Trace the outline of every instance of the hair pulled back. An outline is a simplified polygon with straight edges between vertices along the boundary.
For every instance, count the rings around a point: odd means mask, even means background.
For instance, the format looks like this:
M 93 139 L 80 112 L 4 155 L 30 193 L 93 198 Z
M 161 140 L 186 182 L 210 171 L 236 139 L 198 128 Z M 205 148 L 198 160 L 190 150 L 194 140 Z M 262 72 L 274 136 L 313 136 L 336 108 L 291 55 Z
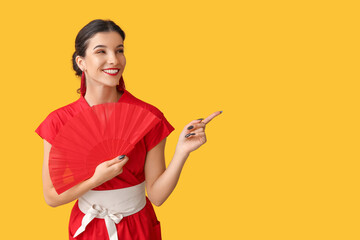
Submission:
M 123 30 L 116 24 L 113 21 L 109 20 L 95 19 L 83 27 L 79 32 L 76 37 L 75 42 L 75 51 L 72 57 L 72 63 L 74 71 L 76 76 L 82 76 L 82 70 L 78 66 L 75 60 L 77 56 L 85 57 L 86 50 L 88 46 L 89 41 L 96 33 L 103 32 L 109 32 L 114 31 L 120 34 L 123 40 L 125 40 L 125 34 Z M 119 84 L 120 88 L 124 89 L 125 85 L 122 76 Z M 79 93 L 80 88 L 77 92 Z

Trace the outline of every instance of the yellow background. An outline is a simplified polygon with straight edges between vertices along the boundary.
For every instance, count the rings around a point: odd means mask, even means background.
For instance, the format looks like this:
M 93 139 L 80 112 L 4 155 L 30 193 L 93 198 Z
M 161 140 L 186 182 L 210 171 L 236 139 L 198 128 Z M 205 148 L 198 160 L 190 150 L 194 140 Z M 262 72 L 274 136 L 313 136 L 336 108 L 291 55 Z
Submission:
M 93 19 L 112 19 L 126 32 L 125 51 L 127 62 L 124 77 L 127 89 L 137 97 L 158 107 L 176 129 L 168 138 L 166 149 L 167 164 L 171 161 L 180 131 L 191 120 L 206 116 L 218 110 L 224 110 L 222 114 L 209 123 L 206 130 L 208 142 L 190 155 L 175 191 L 163 205 L 155 210 L 161 223 L 163 239 L 250 239 L 360 239 L 359 178 L 359 6 L 356 1 L 208 1 L 71 1 L 9 1 L 1 4 L 0 12 L 1 32 L 1 170 L 1 239 L 67 239 L 68 219 L 73 203 L 55 208 L 48 207 L 43 199 L 41 173 L 43 153 L 43 142 L 34 131 L 50 112 L 77 99 L 76 90 L 80 84 L 73 71 L 70 60 L 74 50 L 74 40 L 79 30 Z

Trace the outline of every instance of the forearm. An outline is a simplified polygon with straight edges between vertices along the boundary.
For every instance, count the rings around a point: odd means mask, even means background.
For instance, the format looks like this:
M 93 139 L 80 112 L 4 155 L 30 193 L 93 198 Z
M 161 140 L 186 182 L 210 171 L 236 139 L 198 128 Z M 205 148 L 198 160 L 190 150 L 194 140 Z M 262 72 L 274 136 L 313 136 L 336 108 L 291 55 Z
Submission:
M 50 188 L 45 195 L 45 200 L 49 206 L 54 207 L 56 207 L 73 201 L 77 199 L 85 193 L 90 190 L 96 187 L 96 183 L 94 182 L 92 178 L 90 178 L 78 184 L 64 192 L 59 195 L 56 191 L 54 187 Z
M 147 189 L 148 195 L 150 199 L 156 206 L 160 206 L 170 195 L 176 186 L 180 176 L 183 167 L 189 155 L 190 154 L 186 154 L 179 152 L 175 152 L 174 156 L 173 156 L 172 160 L 166 170 L 157 178 L 149 189 Z

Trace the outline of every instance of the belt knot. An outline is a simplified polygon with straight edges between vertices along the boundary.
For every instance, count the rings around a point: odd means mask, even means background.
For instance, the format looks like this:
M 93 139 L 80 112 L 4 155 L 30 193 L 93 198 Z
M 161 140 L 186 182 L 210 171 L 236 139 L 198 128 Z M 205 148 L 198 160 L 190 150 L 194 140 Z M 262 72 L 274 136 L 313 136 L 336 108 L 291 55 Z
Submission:
M 110 213 L 108 209 L 101 206 L 97 204 L 93 204 L 89 210 L 88 209 L 88 213 L 95 216 L 95 217 L 102 218 L 108 218 L 115 222 L 117 224 L 122 220 L 124 216 L 120 213 L 116 214 Z

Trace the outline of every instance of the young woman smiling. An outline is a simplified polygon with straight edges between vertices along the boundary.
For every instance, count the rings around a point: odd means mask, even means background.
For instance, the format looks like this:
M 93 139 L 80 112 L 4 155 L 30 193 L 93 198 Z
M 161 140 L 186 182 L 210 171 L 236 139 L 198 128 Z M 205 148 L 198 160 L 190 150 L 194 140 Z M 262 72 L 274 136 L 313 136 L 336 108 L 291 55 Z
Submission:
M 35 131 L 44 139 L 43 188 L 45 200 L 48 205 L 55 207 L 77 200 L 72 209 L 69 224 L 69 239 L 88 239 L 155 240 L 161 239 L 160 224 L 155 214 L 152 204 L 159 206 L 167 199 L 176 186 L 183 167 L 190 153 L 198 148 L 206 142 L 205 125 L 222 112 L 218 111 L 203 119 L 193 120 L 185 126 L 181 133 L 172 160 L 166 169 L 164 153 L 166 138 L 174 129 L 159 109 L 135 97 L 126 89 L 122 75 L 126 65 L 124 50 L 125 33 L 113 21 L 96 19 L 92 21 L 82 28 L 75 39 L 75 50 L 72 61 L 76 75 L 81 76 L 80 98 L 74 102 L 51 112 Z M 76 114 L 95 105 L 111 102 L 125 102 L 135 104 L 150 110 L 158 116 L 161 120 L 135 147 L 128 156 L 121 156 L 104 162 L 98 165 L 92 177 L 80 183 L 59 195 L 55 190 L 51 181 L 49 171 L 49 155 L 52 144 L 61 127 Z M 99 210 L 91 207 L 98 204 L 97 199 L 121 206 L 117 209 L 108 209 L 103 205 Z M 88 207 L 83 200 L 90 190 L 97 195 Z M 121 200 L 135 190 L 136 193 L 130 201 Z M 119 214 L 109 214 L 110 210 L 115 210 Z M 128 208 L 133 210 L 127 212 Z M 145 196 L 145 188 L 147 192 Z

